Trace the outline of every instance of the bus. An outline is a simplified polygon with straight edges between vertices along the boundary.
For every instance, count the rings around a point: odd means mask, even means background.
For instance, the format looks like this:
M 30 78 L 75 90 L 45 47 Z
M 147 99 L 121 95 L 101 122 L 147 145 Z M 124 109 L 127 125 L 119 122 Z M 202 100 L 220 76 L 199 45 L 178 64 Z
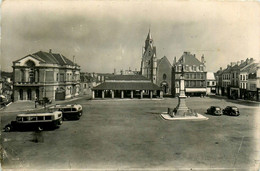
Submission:
M 18 114 L 16 118 L 16 121 L 12 121 L 10 124 L 6 125 L 4 129 L 6 132 L 18 130 L 31 130 L 31 129 L 40 131 L 45 130 L 54 129 L 59 127 L 62 123 L 62 112 L 60 111 L 54 111 L 56 112 L 48 113 L 44 113 L 26 114 Z

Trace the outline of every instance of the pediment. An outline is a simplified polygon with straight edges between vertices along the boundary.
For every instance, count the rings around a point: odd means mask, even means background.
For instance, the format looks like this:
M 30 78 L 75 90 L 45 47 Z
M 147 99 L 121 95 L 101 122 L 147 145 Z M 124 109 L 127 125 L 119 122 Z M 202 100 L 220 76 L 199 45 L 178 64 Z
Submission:
M 39 66 L 41 61 L 42 62 L 44 61 L 42 61 L 38 59 L 37 59 L 31 55 L 27 55 L 29 56 L 25 56 L 24 58 L 20 58 L 22 59 L 15 61 L 17 62 L 21 65 L 19 66 L 26 66 L 29 61 L 33 62 L 35 66 Z

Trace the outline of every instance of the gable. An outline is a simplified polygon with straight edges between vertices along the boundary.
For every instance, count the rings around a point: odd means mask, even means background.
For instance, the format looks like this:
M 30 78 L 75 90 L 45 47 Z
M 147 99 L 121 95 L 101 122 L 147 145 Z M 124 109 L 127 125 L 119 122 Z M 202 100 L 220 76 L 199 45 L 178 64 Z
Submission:
M 172 66 L 167 57 L 165 57 L 161 58 L 159 61 L 158 59 L 158 63 L 157 66 L 160 67 L 161 65 L 165 66 L 165 65 L 170 68 L 172 67 Z
M 39 66 L 40 62 L 44 62 L 44 61 L 37 59 L 34 57 L 30 55 L 26 56 L 25 57 L 20 59 L 20 60 L 15 61 L 17 64 L 17 62 L 21 64 L 18 65 L 23 66 L 25 66 L 28 61 L 32 61 L 35 65 L 35 66 Z

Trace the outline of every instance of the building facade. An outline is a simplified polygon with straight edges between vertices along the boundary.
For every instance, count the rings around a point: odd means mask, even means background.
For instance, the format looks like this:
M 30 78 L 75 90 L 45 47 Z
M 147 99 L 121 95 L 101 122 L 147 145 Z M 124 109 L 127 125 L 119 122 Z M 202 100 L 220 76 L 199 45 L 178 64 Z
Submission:
M 237 62 L 232 62 L 228 65 L 226 69 L 222 70 L 222 68 L 216 73 L 217 81 L 217 94 L 226 96 L 229 98 L 235 99 L 240 98 L 240 99 L 257 100 L 259 101 L 259 86 L 258 84 L 259 80 L 259 76 L 257 75 L 259 62 L 257 62 L 252 58 L 247 58 L 246 60 L 242 60 Z
M 184 74 L 185 82 L 185 92 L 187 96 L 197 96 L 206 95 L 206 70 L 204 56 L 201 57 L 201 61 L 198 60 L 195 55 L 190 53 L 191 52 L 184 52 L 180 58 L 176 63 L 176 57 L 175 57 L 173 66 L 172 75 L 172 95 L 174 96 L 178 96 L 179 94 L 179 83 L 180 77 L 182 73 Z
M 23 100 L 34 100 L 36 99 L 40 100 L 46 97 L 53 100 L 62 100 L 76 96 L 79 94 L 80 84 L 80 66 L 79 66 L 64 56 L 58 53 L 52 53 L 50 49 L 49 53 L 47 52 L 40 51 L 33 54 L 30 54 L 20 59 L 13 62 L 13 71 L 14 75 L 13 82 L 13 91 L 14 101 Z
M 171 92 L 172 78 L 172 66 L 166 56 L 165 56 L 160 59 L 157 58 L 156 50 L 156 46 L 154 46 L 154 43 L 150 30 L 145 41 L 145 45 L 143 48 L 142 58 L 141 65 L 140 74 L 152 81 L 152 83 L 153 83 L 159 86 L 163 90 L 163 94 L 166 95 L 170 95 L 172 91 Z
M 207 72 L 206 76 L 207 80 L 207 92 L 206 94 L 208 95 L 217 93 L 216 92 L 216 81 L 215 74 L 212 72 Z

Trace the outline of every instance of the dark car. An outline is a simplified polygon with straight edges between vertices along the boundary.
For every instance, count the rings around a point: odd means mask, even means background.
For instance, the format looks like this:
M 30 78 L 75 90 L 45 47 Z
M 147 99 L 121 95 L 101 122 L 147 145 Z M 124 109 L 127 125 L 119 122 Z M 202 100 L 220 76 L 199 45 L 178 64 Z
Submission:
M 36 101 L 38 102 L 38 104 L 42 105 L 47 104 L 51 104 L 52 102 L 52 100 L 47 97 L 43 97 L 43 99 L 41 100 Z
M 211 107 L 207 109 L 207 114 L 218 115 L 222 115 L 222 111 L 220 107 L 218 106 L 211 106 Z
M 223 110 L 223 114 L 228 115 L 235 116 L 239 116 L 240 115 L 239 110 L 236 106 L 228 106 L 224 109 Z

